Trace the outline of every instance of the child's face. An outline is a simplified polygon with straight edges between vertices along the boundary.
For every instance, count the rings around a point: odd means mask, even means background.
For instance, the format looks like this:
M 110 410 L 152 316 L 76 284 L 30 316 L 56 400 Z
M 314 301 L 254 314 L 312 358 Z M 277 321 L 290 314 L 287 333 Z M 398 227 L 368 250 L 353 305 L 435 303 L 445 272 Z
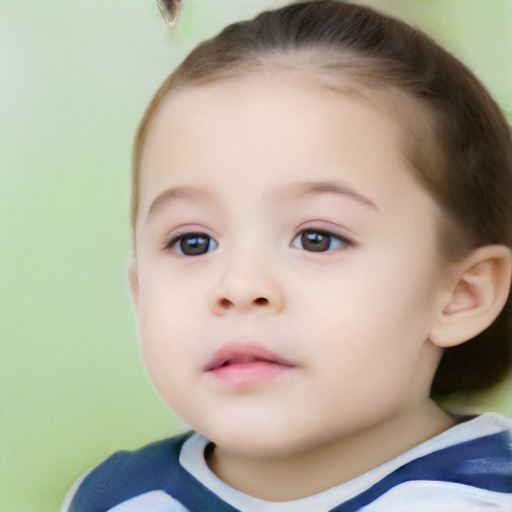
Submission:
M 390 116 L 357 98 L 331 91 L 303 79 L 277 74 L 186 89 L 167 97 L 151 126 L 142 159 L 139 212 L 136 229 L 136 257 L 131 276 L 138 317 L 143 356 L 150 375 L 161 396 L 183 420 L 221 446 L 246 454 L 278 454 L 307 449 L 370 427 L 377 427 L 426 405 L 431 381 L 440 353 L 428 340 L 445 269 L 438 252 L 438 211 L 434 202 L 413 178 L 400 147 L 401 130 Z

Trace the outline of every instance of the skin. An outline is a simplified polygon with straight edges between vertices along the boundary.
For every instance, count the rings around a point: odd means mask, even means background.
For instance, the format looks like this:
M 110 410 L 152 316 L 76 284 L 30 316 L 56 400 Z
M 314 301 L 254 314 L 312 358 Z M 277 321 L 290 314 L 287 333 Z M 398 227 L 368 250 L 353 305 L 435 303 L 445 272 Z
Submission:
M 136 306 L 143 357 L 151 379 L 165 402 L 188 424 L 216 444 L 208 463 L 217 476 L 241 491 L 268 501 L 287 501 L 309 496 L 358 476 L 450 427 L 454 422 L 428 398 L 430 385 L 442 352 L 429 338 L 437 319 L 440 297 L 445 297 L 449 271 L 438 250 L 439 207 L 416 181 L 402 152 L 400 126 L 385 110 L 349 95 L 326 89 L 303 77 L 282 72 L 183 89 L 172 93 L 164 102 L 151 125 L 142 158 L 139 213 L 136 226 L 136 257 L 130 269 L 131 288 Z M 203 371 L 217 349 L 230 343 L 258 343 L 294 364 L 270 382 L 231 388 Z M 180 255 L 180 234 L 202 232 L 210 244 L 208 252 L 195 256 Z M 330 250 L 315 252 L 304 246 L 300 234 L 306 227 L 332 233 Z M 304 188 L 304 183 L 335 184 L 342 189 L 323 186 Z

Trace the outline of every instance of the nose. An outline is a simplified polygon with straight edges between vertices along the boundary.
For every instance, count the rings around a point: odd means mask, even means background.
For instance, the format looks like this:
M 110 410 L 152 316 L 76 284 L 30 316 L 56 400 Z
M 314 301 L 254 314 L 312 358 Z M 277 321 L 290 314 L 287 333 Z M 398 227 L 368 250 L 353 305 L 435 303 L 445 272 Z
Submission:
M 284 291 L 279 281 L 270 268 L 261 266 L 254 266 L 232 263 L 225 270 L 212 288 L 209 299 L 209 306 L 212 313 L 218 316 L 223 316 L 229 311 L 243 313 L 261 312 L 270 315 L 277 315 L 281 313 L 285 305 Z

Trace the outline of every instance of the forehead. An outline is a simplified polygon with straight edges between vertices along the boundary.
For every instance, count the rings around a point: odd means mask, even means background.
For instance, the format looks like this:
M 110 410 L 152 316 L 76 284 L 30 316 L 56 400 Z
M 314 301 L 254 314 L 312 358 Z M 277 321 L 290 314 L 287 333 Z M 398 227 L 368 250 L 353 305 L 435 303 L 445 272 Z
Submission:
M 231 164 L 237 166 L 239 174 L 248 176 L 254 168 L 271 165 L 276 168 L 293 165 L 299 175 L 305 161 L 321 163 L 328 160 L 333 164 L 337 154 L 347 162 L 362 159 L 361 150 L 365 151 L 369 166 L 377 166 L 382 159 L 393 161 L 403 167 L 407 165 L 401 150 L 403 131 L 398 122 L 378 100 L 369 100 L 364 96 L 348 89 L 336 90 L 297 74 L 275 73 L 248 77 L 198 86 L 189 86 L 170 93 L 162 103 L 150 124 L 141 160 L 142 185 L 159 169 L 165 168 L 176 176 L 182 174 L 189 178 L 209 179 L 213 177 L 212 167 Z
M 236 195 L 239 209 L 251 204 L 256 208 L 255 198 L 265 194 L 269 196 L 278 190 L 291 190 L 293 184 L 334 182 L 360 192 L 373 203 L 378 202 L 393 206 L 396 196 L 408 190 L 418 197 L 402 208 L 414 208 L 414 201 L 432 202 L 411 172 L 411 166 L 403 151 L 404 130 L 385 105 L 348 90 L 334 90 L 306 77 L 288 73 L 260 74 L 260 75 L 196 86 L 190 86 L 174 91 L 165 98 L 150 124 L 141 160 L 138 196 L 139 201 L 138 218 L 146 218 L 154 200 L 166 190 L 174 188 L 189 190 L 194 187 L 213 192 L 221 201 L 234 203 Z

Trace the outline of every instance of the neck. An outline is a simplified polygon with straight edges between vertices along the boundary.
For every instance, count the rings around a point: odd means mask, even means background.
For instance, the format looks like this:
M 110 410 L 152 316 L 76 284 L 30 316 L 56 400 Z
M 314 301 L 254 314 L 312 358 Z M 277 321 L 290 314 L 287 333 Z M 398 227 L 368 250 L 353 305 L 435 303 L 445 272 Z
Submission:
M 373 469 L 446 430 L 455 424 L 453 419 L 429 400 L 420 407 L 388 419 L 367 429 L 311 447 L 303 451 L 272 457 L 251 456 L 237 453 L 215 446 L 207 461 L 210 468 L 219 478 L 235 489 L 263 500 L 277 502 L 296 500 L 311 496 L 348 481 Z

